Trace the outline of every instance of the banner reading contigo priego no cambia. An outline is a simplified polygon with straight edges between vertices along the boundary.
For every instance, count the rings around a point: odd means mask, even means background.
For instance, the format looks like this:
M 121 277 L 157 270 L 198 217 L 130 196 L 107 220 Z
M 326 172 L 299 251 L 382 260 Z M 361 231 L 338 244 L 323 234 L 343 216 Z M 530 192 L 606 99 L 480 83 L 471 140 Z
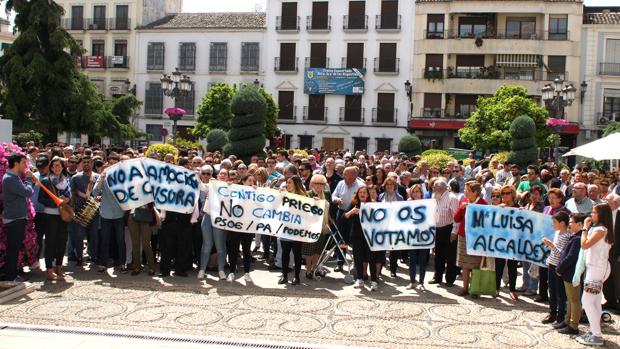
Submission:
M 470 204 L 467 208 L 465 223 L 467 254 L 520 260 L 534 263 L 545 267 L 545 260 L 549 252 L 542 241 L 543 236 L 553 241 L 554 233 L 551 216 L 517 208 L 504 208 L 496 206 Z
M 120 162 L 106 170 L 106 182 L 123 210 L 129 210 L 153 202 L 158 209 L 183 213 L 192 213 L 199 196 L 199 184 L 195 173 L 185 168 L 149 158 L 142 158 Z
M 365 203 L 361 205 L 359 217 L 365 238 L 369 245 L 371 251 L 425 249 L 433 248 L 435 244 L 436 226 L 435 220 L 436 202 L 433 198 L 424 200 L 404 201 L 397 202 Z
M 210 214 L 213 226 L 220 229 L 253 234 L 264 234 L 294 240 L 306 242 L 316 242 L 321 234 L 323 221 L 323 215 L 328 213 L 323 212 L 324 202 L 310 198 L 267 188 L 256 188 L 239 185 L 229 185 L 224 182 L 211 180 L 209 191 Z

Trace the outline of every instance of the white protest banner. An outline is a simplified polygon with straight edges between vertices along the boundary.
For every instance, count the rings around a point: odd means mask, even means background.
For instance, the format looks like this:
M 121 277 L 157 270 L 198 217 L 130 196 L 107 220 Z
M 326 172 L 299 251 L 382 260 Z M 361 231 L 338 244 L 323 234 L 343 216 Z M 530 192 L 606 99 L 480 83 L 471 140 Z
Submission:
M 127 210 L 144 205 L 153 201 L 152 190 L 150 184 L 143 168 L 141 159 L 134 159 L 126 161 L 120 162 L 105 171 L 107 184 L 116 198 L 120 206 L 123 210 Z
M 106 170 L 106 180 L 108 185 L 113 192 L 122 209 L 127 210 L 135 208 L 151 202 L 159 209 L 187 214 L 192 212 L 199 196 L 199 182 L 194 172 L 182 167 L 147 158 L 142 158 L 120 162 Z
M 465 226 L 467 253 L 471 255 L 475 255 L 526 261 L 545 267 L 546 258 L 550 252 L 542 241 L 543 236 L 552 241 L 555 234 L 552 222 L 552 216 L 536 212 L 514 208 L 506 208 L 489 205 L 471 205 L 467 206 L 465 221 Z
M 363 232 L 371 251 L 426 249 L 433 248 L 435 244 L 436 226 L 435 218 L 436 202 L 433 198 L 424 200 L 372 203 L 362 203 L 359 216 Z
M 325 203 L 319 200 L 266 188 L 256 188 L 234 184 L 230 185 L 224 182 L 211 180 L 209 190 L 210 214 L 213 226 L 220 229 L 253 234 L 264 234 L 304 242 L 316 242 L 321 234 L 322 228 Z

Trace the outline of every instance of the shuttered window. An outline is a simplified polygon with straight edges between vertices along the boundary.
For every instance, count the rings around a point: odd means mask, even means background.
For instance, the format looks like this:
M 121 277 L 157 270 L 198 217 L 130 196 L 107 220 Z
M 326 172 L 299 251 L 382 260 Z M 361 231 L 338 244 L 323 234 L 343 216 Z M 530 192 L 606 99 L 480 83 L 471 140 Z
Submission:
M 195 90 L 193 82 L 192 84 L 191 91 L 190 91 L 185 95 L 181 95 L 175 98 L 175 107 L 184 109 L 186 112 L 185 116 L 186 115 L 194 115 L 195 95 Z
M 152 43 L 148 43 L 147 52 L 147 70 L 163 70 L 164 68 L 165 46 L 163 42 L 156 42 Z
M 259 71 L 259 43 L 251 42 L 243 42 L 242 45 L 242 54 L 241 71 Z
M 178 66 L 180 70 L 193 71 L 195 70 L 196 45 L 195 43 L 194 43 L 180 43 L 179 52 L 179 66 Z
M 161 115 L 163 112 L 163 94 L 160 82 L 152 82 L 147 84 L 145 92 L 144 111 L 145 114 L 156 115 Z
M 212 72 L 225 72 L 227 69 L 227 43 L 223 42 L 214 42 L 210 44 L 210 49 L 209 70 Z

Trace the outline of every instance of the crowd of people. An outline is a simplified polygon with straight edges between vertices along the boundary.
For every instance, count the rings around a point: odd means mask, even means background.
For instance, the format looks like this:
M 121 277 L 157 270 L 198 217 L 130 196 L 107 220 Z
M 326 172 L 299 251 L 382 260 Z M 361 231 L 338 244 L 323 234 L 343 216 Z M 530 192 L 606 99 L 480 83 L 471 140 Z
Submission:
M 39 257 L 44 259 L 43 269 L 48 280 L 61 281 L 65 279 L 64 266 L 70 264 L 79 269 L 87 264 L 99 274 L 128 272 L 136 276 L 145 271 L 152 277 L 186 277 L 196 269 L 198 279 L 206 279 L 208 271 L 216 271 L 218 279 L 234 282 L 240 273 L 237 269 L 242 265 L 245 284 L 252 283 L 251 270 L 260 264 L 271 270 L 280 270 L 279 284 L 299 285 L 304 264 L 306 280 L 327 274 L 342 275 L 348 252 L 352 251 L 355 281 L 353 287 L 376 291 L 386 278 L 398 278 L 398 268 L 408 268 L 409 279 L 408 290 L 423 290 L 426 283 L 453 287 L 458 277 L 463 281 L 459 296 L 477 298 L 469 289 L 472 271 L 481 267 L 481 262 L 494 264 L 497 298 L 503 285 L 508 287 L 509 297 L 516 302 L 520 296 L 533 297 L 538 302 L 549 302 L 549 313 L 543 321 L 565 334 L 577 335 L 584 308 L 590 330 L 575 339 L 584 344 L 599 345 L 603 343 L 600 322 L 603 307 L 620 310 L 620 190 L 618 170 L 598 171 L 585 162 L 572 167 L 543 161 L 525 168 L 492 158 L 455 160 L 440 168 L 414 156 L 384 152 L 368 154 L 364 151 L 323 151 L 316 149 L 306 152 L 281 150 L 250 158 L 246 163 L 234 156 L 224 157 L 220 152 L 180 149 L 180 155 L 148 153 L 146 147 L 139 149 L 49 145 L 42 149 L 30 144 L 25 149 L 27 155 L 13 154 L 8 157 L 8 169 L 2 181 L 3 221 L 8 240 L 2 279 L 20 281 L 25 276 L 18 257 L 31 201 L 34 206 Z M 325 200 L 324 230 L 318 241 L 310 243 L 230 231 L 212 225 L 209 213 L 209 181 L 214 179 L 231 184 L 270 188 Z M 552 216 L 555 238 L 542 241 L 551 250 L 544 268 L 524 261 L 485 258 L 467 254 L 465 227 L 466 211 L 469 204 L 495 205 L 533 211 Z M 106 182 L 106 169 L 118 162 L 140 157 L 149 157 L 194 170 L 200 179 L 200 197 L 193 214 L 160 211 L 151 203 L 127 212 L 122 210 Z M 437 200 L 435 248 L 404 251 L 371 251 L 364 237 L 359 217 L 361 203 L 390 202 L 423 199 Z M 42 185 L 78 213 L 93 199 L 100 203 L 97 216 L 86 226 L 64 220 L 56 202 L 42 189 Z M 334 256 L 334 269 L 319 266 L 319 257 L 330 236 L 332 221 L 342 238 Z M 432 257 L 434 262 L 433 277 L 426 282 L 427 267 Z M 523 284 L 516 285 L 520 269 Z M 36 263 L 29 268 L 36 271 L 40 266 Z

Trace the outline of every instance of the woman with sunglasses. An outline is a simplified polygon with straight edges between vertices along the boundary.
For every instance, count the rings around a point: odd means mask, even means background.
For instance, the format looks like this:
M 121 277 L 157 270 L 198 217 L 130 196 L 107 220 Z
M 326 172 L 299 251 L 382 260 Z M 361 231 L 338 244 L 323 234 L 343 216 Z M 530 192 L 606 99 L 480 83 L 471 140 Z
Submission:
M 518 300 L 518 296 L 516 292 L 517 269 L 518 263 L 516 260 L 510 260 L 499 258 L 495 258 L 496 276 L 496 293 L 495 297 L 499 297 L 502 277 L 504 271 L 504 267 L 507 266 L 509 279 L 509 286 L 511 299 L 514 301 Z M 509 185 L 505 185 L 501 187 L 500 193 L 502 198 L 501 207 L 511 207 L 520 208 L 516 202 L 516 192 L 515 188 Z
M 594 206 L 590 217 L 585 220 L 584 231 L 581 236 L 581 246 L 585 263 L 584 291 L 582 297 L 582 304 L 588 319 L 590 330 L 585 334 L 576 338 L 579 343 L 587 345 L 603 345 L 604 343 L 600 326 L 602 311 L 603 284 L 611 274 L 611 267 L 609 261 L 609 253 L 614 243 L 613 222 L 611 206 L 604 204 L 598 204 Z
M 331 201 L 331 195 L 327 187 L 327 179 L 322 174 L 318 174 L 311 177 L 310 186 L 311 190 L 308 192 L 308 196 L 320 200 L 325 200 L 325 205 L 323 208 L 324 216 L 322 233 L 317 241 L 312 243 L 304 243 L 302 247 L 302 255 L 304 256 L 306 268 L 306 278 L 313 279 L 318 262 L 321 251 L 322 252 L 328 237 L 329 211 L 329 204 Z
M 532 263 L 524 261 L 523 263 L 523 279 L 524 285 L 516 290 L 519 292 L 524 292 L 524 296 L 532 296 L 537 294 L 538 279 L 531 276 L 529 270 L 532 268 L 539 268 L 538 266 L 533 266 Z M 542 198 L 542 189 L 539 185 L 535 185 L 530 188 L 527 197 L 527 203 L 524 207 L 524 209 L 535 212 L 542 213 L 544 209 L 544 204 Z M 538 273 L 547 273 L 546 268 L 540 268 Z
M 300 285 L 300 275 L 302 263 L 302 242 L 300 241 L 289 240 L 284 238 L 279 238 L 282 249 L 282 275 L 277 284 L 288 284 L 288 275 L 290 271 L 290 253 L 293 252 L 294 260 L 294 277 L 290 285 Z M 289 178 L 286 183 L 286 192 L 303 196 L 308 196 L 303 183 L 300 177 L 295 175 Z
M 48 280 L 64 280 L 64 274 L 62 271 L 63 260 L 68 238 L 68 232 L 67 223 L 62 220 L 58 206 L 47 193 L 40 190 L 38 200 L 44 206 L 44 210 L 42 214 L 46 229 L 45 234 L 45 261 Z M 65 166 L 62 159 L 58 157 L 54 157 L 48 166 L 48 176 L 41 179 L 41 183 L 64 202 L 68 203 L 71 196 L 70 187 L 70 180 L 66 173 Z
M 463 297 L 469 294 L 470 274 L 472 270 L 480 267 L 481 257 L 467 254 L 467 250 L 465 230 L 466 222 L 465 223 L 467 206 L 471 204 L 485 205 L 488 203 L 481 197 L 482 187 L 477 181 L 467 181 L 464 186 L 464 196 L 461 200 L 454 216 L 454 221 L 459 224 L 457 242 L 457 266 L 462 268 L 463 288 L 458 295 Z M 472 295 L 472 298 L 477 298 L 477 295 Z

